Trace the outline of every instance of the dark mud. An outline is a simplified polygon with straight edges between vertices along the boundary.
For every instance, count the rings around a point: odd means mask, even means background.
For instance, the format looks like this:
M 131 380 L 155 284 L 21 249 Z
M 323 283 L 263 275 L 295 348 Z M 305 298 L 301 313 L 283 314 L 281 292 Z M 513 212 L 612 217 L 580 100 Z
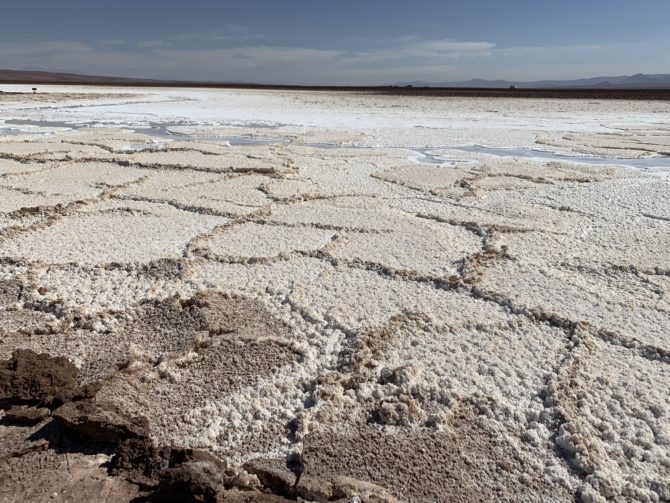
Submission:
M 342 478 L 365 480 L 387 490 L 401 501 L 457 501 L 461 502 L 490 501 L 570 501 L 575 497 L 564 488 L 524 475 L 527 469 L 515 449 L 492 431 L 479 425 L 476 412 L 466 407 L 450 421 L 448 431 L 419 430 L 394 432 L 381 430 L 371 425 L 364 425 L 350 433 L 318 432 L 307 435 L 304 444 L 302 459 L 303 467 L 302 478 L 307 479 L 311 477 L 332 482 Z
M 327 480 L 312 476 L 303 477 L 289 470 L 284 460 L 253 461 L 242 468 L 234 467 L 205 451 L 155 445 L 151 439 L 147 418 L 129 416 L 117 406 L 97 398 L 96 392 L 104 383 L 84 388 L 77 387 L 76 368 L 64 359 L 26 351 L 17 351 L 11 360 L 2 363 L 0 398 L 6 411 L 0 425 L 0 497 L 1 501 L 144 502 L 259 502 L 276 503 L 307 498 L 319 501 L 349 501 L 354 495 L 363 495 L 362 501 L 397 501 L 386 490 L 373 484 L 345 477 Z
M 5 413 L 0 426 L 0 499 L 4 501 L 44 501 L 48 500 L 75 501 L 284 501 L 280 497 L 270 498 L 262 493 L 263 487 L 255 476 L 232 467 L 206 452 L 155 446 L 149 436 L 148 420 L 143 417 L 131 417 L 114 404 L 98 400 L 95 396 L 97 386 L 81 388 L 76 385 L 76 367 L 63 358 L 17 350 L 11 360 L 2 362 L 0 377 L 0 399 Z M 233 493 L 229 499 L 226 494 L 232 488 Z

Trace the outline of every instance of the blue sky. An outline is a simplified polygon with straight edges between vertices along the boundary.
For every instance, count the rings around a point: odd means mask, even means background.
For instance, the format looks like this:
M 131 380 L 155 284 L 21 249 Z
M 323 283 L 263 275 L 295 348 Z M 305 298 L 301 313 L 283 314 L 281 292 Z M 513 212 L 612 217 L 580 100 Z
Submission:
M 449 81 L 478 77 L 522 80 L 559 79 L 640 73 L 670 73 L 670 0 L 509 0 L 419 0 L 407 1 L 387 0 L 287 1 L 253 0 L 240 1 L 170 0 L 87 0 L 5 1 L 0 22 L 0 68 L 35 69 L 137 77 L 317 84 L 383 84 L 410 80 Z

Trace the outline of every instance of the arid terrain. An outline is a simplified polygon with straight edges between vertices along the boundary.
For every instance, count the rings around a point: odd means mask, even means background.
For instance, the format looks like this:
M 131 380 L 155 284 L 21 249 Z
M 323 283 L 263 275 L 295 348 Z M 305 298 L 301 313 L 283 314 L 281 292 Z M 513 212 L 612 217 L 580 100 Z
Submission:
M 232 501 L 237 502 L 327 501 L 408 502 L 462 501 L 647 502 L 670 500 L 670 101 L 476 98 L 265 90 L 44 87 L 35 96 L 19 85 L 0 87 L 0 223 L 0 502 Z

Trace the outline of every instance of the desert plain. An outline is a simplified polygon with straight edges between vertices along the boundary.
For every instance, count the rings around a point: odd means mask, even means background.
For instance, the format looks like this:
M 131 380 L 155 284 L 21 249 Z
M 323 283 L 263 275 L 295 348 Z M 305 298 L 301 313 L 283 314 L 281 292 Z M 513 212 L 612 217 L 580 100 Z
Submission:
M 417 501 L 645 501 L 670 501 L 670 101 L 470 98 L 257 90 L 110 88 L 42 87 L 37 94 L 0 94 L 0 501 Z M 2 91 L 24 92 L 23 86 L 3 86 Z

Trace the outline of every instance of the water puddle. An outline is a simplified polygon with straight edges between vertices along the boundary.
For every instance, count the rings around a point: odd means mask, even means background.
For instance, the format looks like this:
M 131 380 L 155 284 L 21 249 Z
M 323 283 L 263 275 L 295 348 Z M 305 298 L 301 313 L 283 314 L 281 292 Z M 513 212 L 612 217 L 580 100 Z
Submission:
M 76 128 L 76 125 L 65 121 L 30 120 L 26 119 L 11 119 L 4 122 L 9 125 L 26 126 L 31 126 L 49 128 L 61 128 L 72 129 Z
M 4 121 L 4 125 L 0 125 L 0 135 L 23 135 L 35 132 L 31 130 L 22 129 L 21 126 L 29 126 L 42 128 L 59 129 L 70 130 L 77 129 L 77 125 L 63 121 L 41 121 L 18 119 L 10 119 Z M 54 131 L 40 131 L 39 134 L 51 133 Z M 11 127 L 4 127 L 5 125 Z
M 105 122 L 95 121 L 87 122 L 65 121 L 33 120 L 35 119 L 6 119 L 0 126 L 0 134 L 17 135 L 37 134 L 39 135 L 50 134 L 61 131 L 54 131 L 52 130 L 79 131 L 96 128 L 118 128 L 130 130 L 134 128 L 126 124 L 118 122 Z M 30 126 L 30 129 L 21 128 L 21 126 Z M 33 129 L 38 127 L 38 130 Z
M 81 123 L 62 121 L 57 121 L 22 119 L 10 119 L 3 121 L 5 125 L 18 127 L 3 128 L 0 124 L 0 134 L 14 135 L 33 134 L 31 133 L 44 134 L 52 133 L 51 129 L 74 130 L 79 131 L 87 128 L 98 127 L 118 127 L 134 131 L 156 139 L 169 141 L 180 140 L 188 141 L 227 142 L 232 146 L 267 145 L 281 143 L 287 143 L 287 140 L 234 135 L 224 136 L 201 136 L 184 133 L 172 130 L 177 127 L 192 126 L 191 124 L 181 123 L 151 122 L 145 125 L 107 124 L 99 122 Z M 158 143 L 152 145 L 140 144 L 131 144 L 127 150 L 133 151 L 150 150 L 159 150 Z M 259 123 L 255 123 L 249 127 L 261 127 L 265 129 L 273 129 L 279 126 Z M 20 126 L 27 126 L 50 129 L 48 131 L 37 131 L 21 129 Z
M 329 150 L 343 148 L 361 148 L 363 147 L 351 146 L 345 146 L 337 144 L 325 143 L 294 143 L 295 145 L 314 148 L 319 149 Z
M 226 142 L 233 146 L 263 146 L 277 144 L 292 144 L 290 140 L 278 138 L 257 137 L 237 135 L 217 136 L 207 136 L 187 133 L 173 130 L 179 127 L 199 126 L 185 122 L 151 122 L 141 125 L 115 124 L 107 124 L 99 122 L 81 123 L 62 121 L 57 121 L 22 119 L 11 119 L 4 121 L 4 125 L 17 126 L 30 126 L 40 128 L 49 128 L 49 131 L 28 131 L 15 128 L 6 129 L 0 126 L 0 134 L 13 134 L 17 135 L 34 133 L 41 134 L 53 133 L 52 129 L 61 129 L 69 131 L 95 127 L 119 127 L 139 133 L 161 141 L 147 144 L 143 143 L 132 144 L 121 150 L 129 152 L 154 151 L 165 149 L 165 142 L 177 140 L 199 142 Z M 459 160 L 446 159 L 440 155 L 432 152 L 433 148 L 400 148 L 415 153 L 417 162 L 424 164 L 453 164 Z M 339 148 L 374 150 L 374 148 L 357 146 L 326 143 L 308 143 L 296 142 L 295 145 L 328 150 L 341 149 Z M 243 125 L 247 127 L 270 129 L 277 129 L 281 125 L 261 123 L 252 123 Z
M 138 133 L 152 137 L 165 140 L 188 139 L 189 135 L 178 132 L 171 131 L 171 128 L 179 126 L 184 126 L 184 124 L 170 123 L 150 122 L 147 127 L 139 126 L 130 126 L 130 129 Z
M 466 163 L 471 161 L 466 160 L 445 158 L 442 154 L 437 154 L 434 152 L 435 148 L 431 148 L 425 149 L 409 149 L 410 151 L 419 155 L 416 160 L 422 164 L 433 164 L 437 165 L 448 164 L 452 166 L 458 163 Z
M 179 127 L 194 127 L 203 126 L 184 122 L 152 122 L 136 125 L 113 123 L 105 123 L 97 121 L 82 123 L 75 122 L 23 119 L 7 119 L 0 127 L 0 135 L 49 134 L 57 130 L 71 131 L 97 127 L 116 127 L 134 131 L 162 141 L 148 144 L 134 144 L 129 146 L 128 151 L 159 150 L 165 148 L 165 142 L 177 140 L 199 142 L 226 142 L 233 146 L 263 146 L 277 144 L 292 144 L 286 139 L 236 135 L 220 136 L 198 136 L 173 130 Z M 621 165 L 640 169 L 661 168 L 670 168 L 670 156 L 639 159 L 622 159 L 593 156 L 573 156 L 529 148 L 492 148 L 476 145 L 460 147 L 394 147 L 413 153 L 417 162 L 423 164 L 452 166 L 460 162 L 470 162 L 466 160 L 447 158 L 436 150 L 452 150 L 471 153 L 486 154 L 501 157 L 518 157 L 550 161 L 594 165 Z M 370 147 L 324 143 L 292 143 L 296 145 L 328 150 L 341 148 L 375 150 Z M 274 129 L 280 126 L 272 124 L 254 123 L 244 125 L 248 127 Z M 26 130 L 20 126 L 28 126 L 47 129 L 43 131 Z
M 492 155 L 499 157 L 520 157 L 561 162 L 594 165 L 621 165 L 640 169 L 659 168 L 670 168 L 670 156 L 663 156 L 651 158 L 637 159 L 630 159 L 610 158 L 595 156 L 574 156 L 559 154 L 553 152 L 528 148 L 493 148 L 478 146 L 468 146 L 464 147 L 449 147 L 450 150 L 456 150 L 464 152 L 485 154 Z
M 433 153 L 436 148 L 416 148 L 394 147 L 383 147 L 390 149 L 397 149 L 411 152 L 416 155 L 415 160 L 422 164 L 433 164 L 438 165 L 447 164 L 452 165 L 459 162 L 470 162 L 462 160 L 445 158 L 440 154 Z M 349 145 L 322 143 L 295 143 L 295 145 L 304 146 L 320 149 L 330 150 L 337 149 L 350 149 L 375 150 L 375 147 L 368 147 L 353 145 Z
M 288 143 L 286 140 L 278 139 L 254 137 L 242 136 L 222 136 L 218 137 L 190 137 L 189 141 L 199 141 L 212 142 L 223 141 L 227 142 L 232 146 L 254 146 L 263 145 L 284 144 Z

